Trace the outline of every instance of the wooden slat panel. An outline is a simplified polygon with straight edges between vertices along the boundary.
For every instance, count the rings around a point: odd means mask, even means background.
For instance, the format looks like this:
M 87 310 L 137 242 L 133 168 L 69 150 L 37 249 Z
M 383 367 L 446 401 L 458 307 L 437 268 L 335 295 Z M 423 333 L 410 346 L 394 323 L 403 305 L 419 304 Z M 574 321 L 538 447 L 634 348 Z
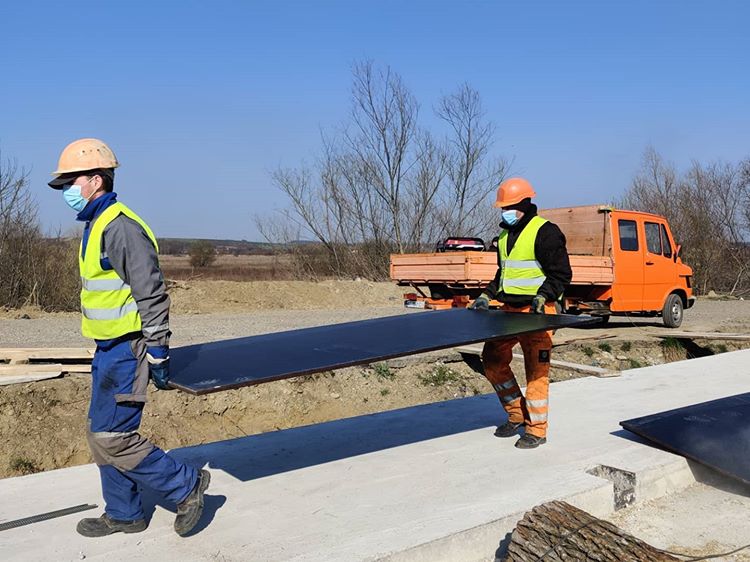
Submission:
M 405 255 L 392 255 L 391 274 L 392 279 L 429 282 L 462 283 L 477 282 L 484 285 L 493 279 L 497 270 L 496 254 L 492 252 L 456 252 L 448 253 Z M 602 256 L 589 256 L 571 255 L 570 260 L 573 271 L 573 284 L 611 285 L 615 280 L 611 258 Z
M 429 254 L 395 254 L 391 256 L 391 278 L 397 280 L 403 280 L 441 282 L 451 283 L 469 281 L 484 281 L 488 282 L 493 279 L 497 268 L 496 254 L 492 252 L 444 252 Z
M 601 206 L 582 206 L 542 210 L 538 213 L 543 217 L 558 225 L 566 237 L 569 254 L 604 256 L 611 256 L 611 236 L 609 230 L 609 213 L 600 211 Z

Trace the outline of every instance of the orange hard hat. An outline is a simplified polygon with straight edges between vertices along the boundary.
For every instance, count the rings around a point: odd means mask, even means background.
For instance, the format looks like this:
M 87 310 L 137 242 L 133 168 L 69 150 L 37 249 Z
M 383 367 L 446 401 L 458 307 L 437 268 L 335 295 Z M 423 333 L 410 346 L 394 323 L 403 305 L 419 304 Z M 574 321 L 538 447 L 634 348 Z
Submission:
M 75 141 L 66 146 L 60 155 L 57 169 L 51 174 L 58 177 L 75 172 L 80 172 L 98 169 L 112 169 L 117 168 L 119 164 L 112 150 L 103 141 L 93 138 L 83 138 Z
M 508 207 L 519 203 L 526 198 L 532 198 L 536 196 L 534 189 L 528 181 L 519 177 L 514 177 L 506 180 L 501 183 L 497 190 L 497 198 L 494 207 Z

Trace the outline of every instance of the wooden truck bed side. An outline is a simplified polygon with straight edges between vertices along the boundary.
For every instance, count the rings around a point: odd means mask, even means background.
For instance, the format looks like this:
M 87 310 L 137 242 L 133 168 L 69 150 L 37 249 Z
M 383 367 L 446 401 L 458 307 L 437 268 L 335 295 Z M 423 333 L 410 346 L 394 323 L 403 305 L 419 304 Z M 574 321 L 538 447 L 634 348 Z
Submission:
M 472 285 L 477 286 L 486 284 L 493 279 L 497 270 L 497 255 L 493 252 L 464 251 L 460 252 L 426 253 L 420 254 L 393 254 L 391 258 L 390 273 L 391 279 L 401 282 L 414 283 L 434 283 Z
M 395 254 L 391 256 L 390 275 L 392 279 L 403 284 L 441 284 L 473 286 L 483 286 L 493 279 L 497 270 L 497 255 L 493 252 L 454 252 L 415 254 Z M 573 272 L 572 284 L 589 285 L 611 285 L 614 280 L 612 261 L 610 257 L 570 255 L 570 259 Z
M 539 215 L 557 224 L 565 235 L 573 273 L 572 285 L 611 285 L 614 281 L 613 261 L 611 257 L 612 243 L 609 209 L 597 205 L 543 210 Z M 466 251 L 416 254 L 393 254 L 391 258 L 390 275 L 392 279 L 404 285 L 415 284 L 444 284 L 471 287 L 484 286 L 494 278 L 497 270 L 497 256 L 495 252 Z
M 610 222 L 610 208 L 598 206 L 590 206 L 572 207 L 543 210 L 539 212 L 540 216 L 549 220 L 557 225 L 565 235 L 569 255 L 612 257 L 612 236 Z

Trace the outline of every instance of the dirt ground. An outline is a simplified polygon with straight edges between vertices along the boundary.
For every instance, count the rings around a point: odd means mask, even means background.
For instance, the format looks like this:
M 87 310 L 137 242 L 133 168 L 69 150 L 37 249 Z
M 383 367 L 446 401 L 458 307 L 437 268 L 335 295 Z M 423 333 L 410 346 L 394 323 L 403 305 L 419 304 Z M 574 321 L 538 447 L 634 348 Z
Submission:
M 141 430 L 156 444 L 167 449 L 483 393 L 491 391 L 490 385 L 451 350 L 235 390 L 201 397 L 181 393 L 151 391 Z M 401 289 L 387 283 L 329 281 L 321 283 L 287 282 L 264 282 L 240 283 L 198 280 L 172 285 L 174 346 L 266 332 L 394 314 L 402 314 Z M 0 478 L 91 462 L 84 432 L 90 387 L 88 374 L 0 388 Z M 654 332 L 665 332 L 656 319 L 613 319 L 607 327 L 558 331 L 554 338 L 558 343 L 575 338 L 611 337 L 556 346 L 552 358 L 601 367 L 616 371 L 738 349 L 740 345 L 727 341 L 703 341 L 697 346 L 653 337 Z M 0 347 L 90 346 L 78 333 L 78 314 L 45 314 L 35 310 L 6 311 L 0 319 Z M 743 301 L 701 301 L 695 309 L 687 312 L 684 330 L 750 331 L 750 303 Z M 550 377 L 555 381 L 584 376 L 577 372 L 555 368 Z M 524 384 L 522 365 L 516 364 L 519 383 Z
M 612 523 L 652 545 L 676 553 L 700 559 L 722 553 L 728 553 L 750 544 L 750 530 L 746 524 L 737 524 L 738 521 L 745 521 L 750 507 L 750 487 L 697 465 L 691 465 L 698 481 L 684 490 L 645 502 L 640 502 L 614 513 L 606 518 Z M 724 561 L 750 561 L 750 548 L 744 548 L 738 552 L 715 559 Z

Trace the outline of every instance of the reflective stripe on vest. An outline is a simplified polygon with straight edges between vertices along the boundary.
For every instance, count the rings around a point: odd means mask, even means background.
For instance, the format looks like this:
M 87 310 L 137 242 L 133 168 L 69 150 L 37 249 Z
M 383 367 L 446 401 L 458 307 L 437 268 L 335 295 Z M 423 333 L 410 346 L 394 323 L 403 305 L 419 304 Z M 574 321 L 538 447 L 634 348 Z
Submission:
M 535 256 L 535 242 L 539 229 L 548 221 L 538 216 L 534 216 L 527 224 L 518 237 L 510 253 L 507 252 L 507 231 L 502 232 L 498 241 L 498 258 L 501 265 L 501 286 L 503 293 L 515 295 L 535 295 L 546 279 L 545 274 Z
M 90 228 L 85 258 L 81 258 L 83 247 L 79 252 L 79 264 L 82 287 L 81 294 L 82 332 L 85 337 L 96 339 L 112 339 L 133 332 L 141 331 L 141 320 L 137 305 L 133 298 L 130 286 L 122 280 L 114 270 L 104 270 L 101 265 L 102 252 L 101 243 L 104 230 L 115 218 L 122 214 L 138 223 L 144 230 L 158 252 L 158 244 L 152 231 L 144 221 L 122 203 L 116 202 L 107 208 L 95 219 Z

